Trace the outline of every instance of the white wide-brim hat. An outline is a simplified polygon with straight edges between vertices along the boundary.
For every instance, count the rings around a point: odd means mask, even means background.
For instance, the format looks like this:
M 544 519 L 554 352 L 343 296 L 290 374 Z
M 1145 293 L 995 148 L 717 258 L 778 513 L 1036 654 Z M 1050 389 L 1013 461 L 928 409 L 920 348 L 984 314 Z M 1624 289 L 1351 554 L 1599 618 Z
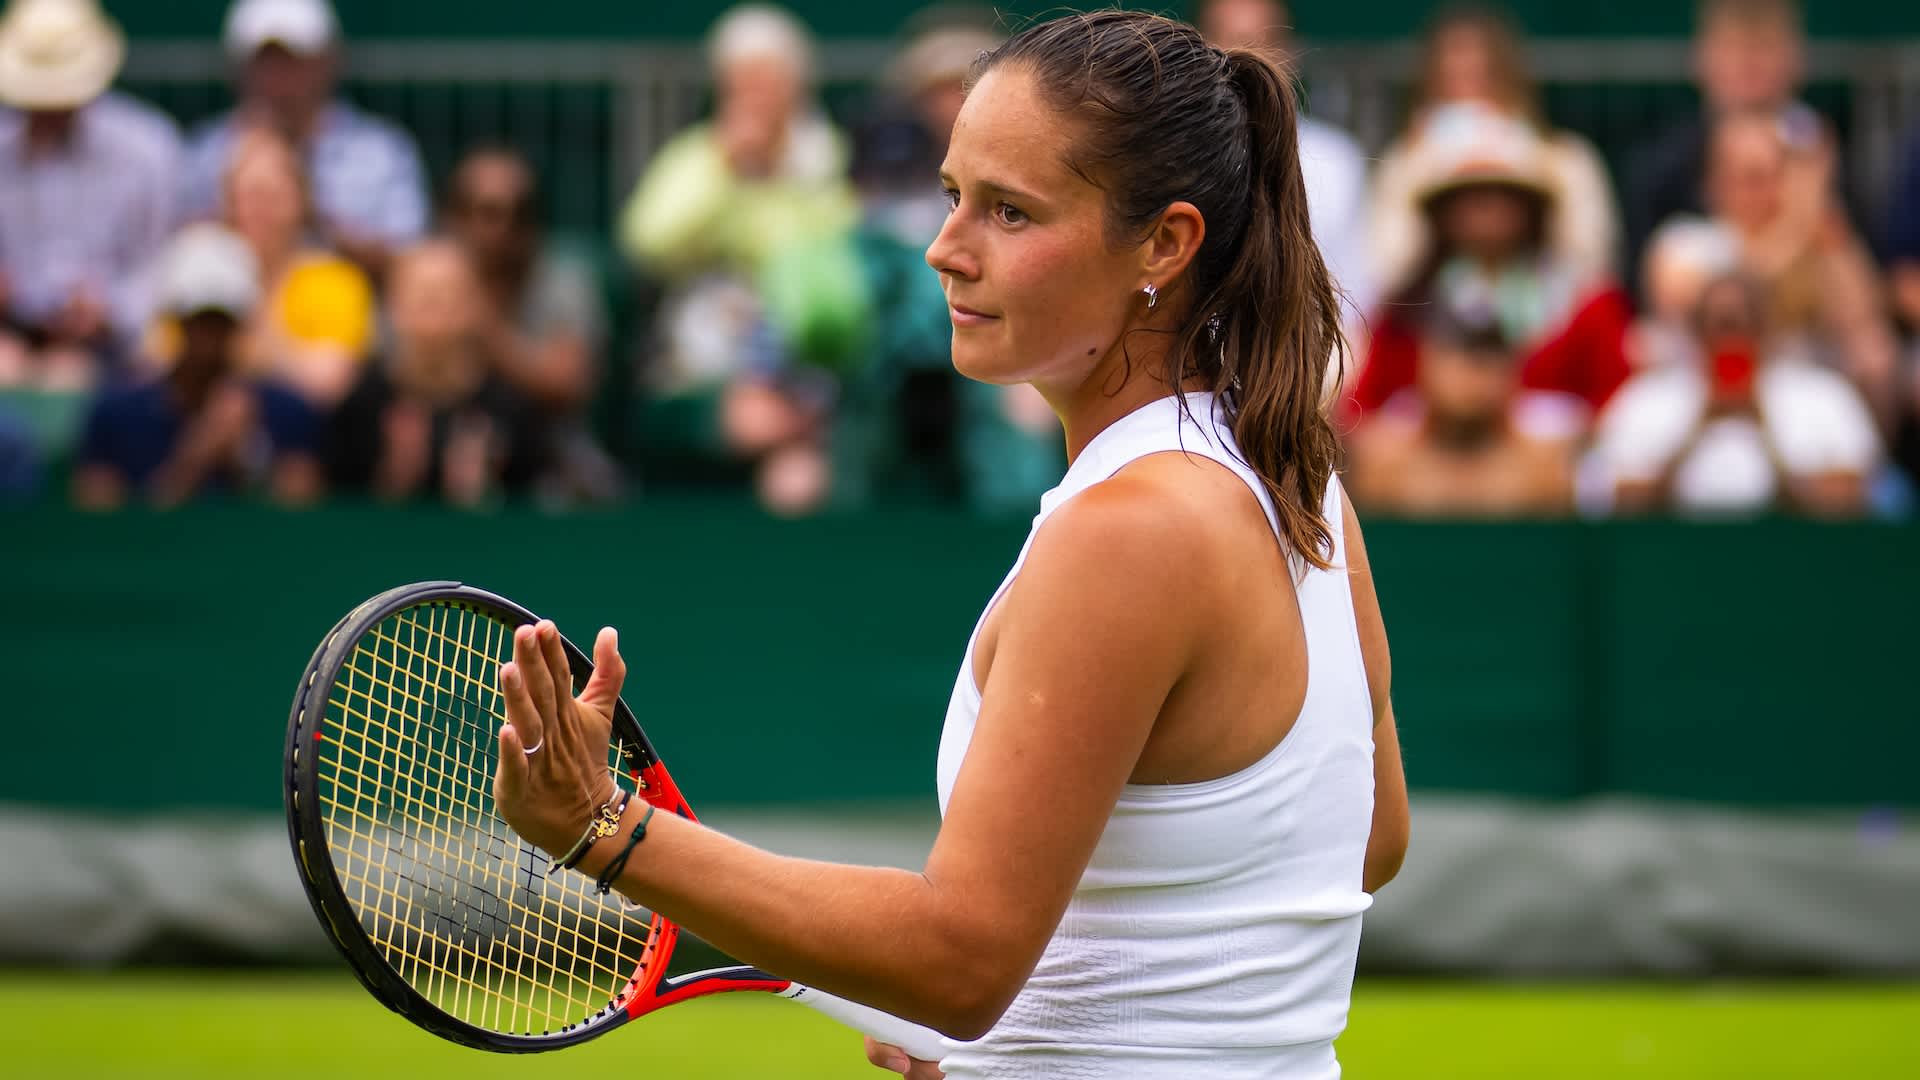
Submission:
M 1438 107 L 1422 122 L 1411 151 L 1415 201 L 1424 205 L 1453 190 L 1485 185 L 1528 191 L 1552 202 L 1560 195 L 1546 144 L 1526 122 L 1480 103 L 1455 103 Z
M 125 57 L 125 39 L 118 25 L 103 12 L 93 0 L 15 0 L 0 21 L 0 103 L 22 110 L 60 110 L 78 108 L 99 97 L 116 79 Z

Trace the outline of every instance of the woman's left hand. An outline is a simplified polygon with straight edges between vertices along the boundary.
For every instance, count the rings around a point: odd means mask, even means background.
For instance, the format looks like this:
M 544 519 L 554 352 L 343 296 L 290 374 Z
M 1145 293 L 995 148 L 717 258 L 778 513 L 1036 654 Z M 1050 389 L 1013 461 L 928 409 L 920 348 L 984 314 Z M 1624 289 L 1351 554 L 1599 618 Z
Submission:
M 520 836 L 555 856 L 567 853 L 584 834 L 595 815 L 613 797 L 615 786 L 608 763 L 612 715 L 626 674 L 614 629 L 602 629 L 594 645 L 594 671 L 579 698 L 572 697 L 573 676 L 556 626 L 546 620 L 517 629 L 514 638 L 514 660 L 500 668 L 499 681 L 509 721 L 499 732 L 499 758 L 493 790 L 497 809 Z

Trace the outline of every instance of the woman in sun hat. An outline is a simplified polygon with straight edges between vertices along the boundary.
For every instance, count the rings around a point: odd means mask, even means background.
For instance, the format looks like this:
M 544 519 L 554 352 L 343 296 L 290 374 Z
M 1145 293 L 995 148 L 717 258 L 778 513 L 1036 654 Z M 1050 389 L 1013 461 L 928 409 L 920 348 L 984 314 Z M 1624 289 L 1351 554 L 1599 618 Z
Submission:
M 1629 373 L 1625 344 L 1631 313 L 1627 296 L 1611 278 L 1553 243 L 1550 222 L 1563 193 L 1549 148 L 1526 123 L 1482 104 L 1455 104 L 1432 110 L 1407 153 L 1413 198 L 1420 211 L 1419 256 L 1389 291 L 1390 300 L 1375 318 L 1367 359 L 1348 400 L 1351 409 L 1378 410 L 1413 383 L 1419 346 L 1412 324 L 1421 309 L 1436 300 L 1489 310 L 1520 354 L 1520 382 L 1526 389 L 1562 392 L 1579 413 L 1600 408 Z

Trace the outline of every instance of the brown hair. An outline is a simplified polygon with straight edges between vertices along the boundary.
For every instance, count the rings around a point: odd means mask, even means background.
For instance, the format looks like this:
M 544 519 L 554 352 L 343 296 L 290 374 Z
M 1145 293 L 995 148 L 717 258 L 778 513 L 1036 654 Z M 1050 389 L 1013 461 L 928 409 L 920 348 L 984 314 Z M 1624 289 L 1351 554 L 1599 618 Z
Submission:
M 1441 40 L 1452 33 L 1467 32 L 1480 35 L 1487 47 L 1499 104 L 1534 124 L 1541 124 L 1541 109 L 1536 88 L 1526 61 L 1523 35 L 1509 17 L 1497 9 L 1473 3 L 1460 3 L 1443 8 L 1428 25 L 1422 38 L 1419 80 L 1414 88 L 1413 112 L 1435 105 L 1431 97 L 1438 73 Z
M 1703 29 L 1709 24 L 1723 20 L 1745 26 L 1773 24 L 1784 27 L 1796 33 L 1803 29 L 1804 21 L 1801 5 L 1795 0 L 1699 0 L 1696 11 L 1696 28 Z
M 1329 364 L 1344 348 L 1336 292 L 1310 230 L 1307 199 L 1298 158 L 1297 108 L 1292 80 L 1282 61 L 1259 51 L 1214 49 L 1191 26 L 1140 12 L 1105 11 L 1064 17 L 1032 26 L 980 60 L 974 79 L 999 66 L 1029 72 L 1049 105 L 1078 121 L 1078 136 L 1067 163 L 1106 193 L 1110 238 L 1117 244 L 1139 241 L 1174 201 L 1192 202 L 1207 222 L 1204 243 L 1183 276 L 1192 304 L 1171 334 L 1164 375 L 1172 387 L 1206 381 L 1224 402 L 1240 451 L 1271 494 L 1287 546 L 1314 567 L 1328 568 L 1334 536 L 1323 509 L 1337 444 L 1322 402 Z

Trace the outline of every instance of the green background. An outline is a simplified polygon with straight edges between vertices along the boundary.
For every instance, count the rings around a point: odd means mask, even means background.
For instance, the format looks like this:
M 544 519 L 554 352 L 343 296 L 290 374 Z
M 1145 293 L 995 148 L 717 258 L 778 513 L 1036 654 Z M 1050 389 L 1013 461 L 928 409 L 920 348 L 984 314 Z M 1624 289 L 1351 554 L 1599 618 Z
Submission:
M 585 642 L 601 624 L 618 625 L 633 674 L 625 695 L 697 805 L 929 799 L 939 727 L 970 626 L 1019 547 L 1026 524 L 931 511 L 878 513 L 781 524 L 732 501 L 673 497 L 614 513 L 554 518 L 523 509 L 486 517 L 357 507 L 302 514 L 238 507 L 93 517 L 51 508 L 10 514 L 0 544 L 0 593 L 9 611 L 0 642 L 8 747 L 0 757 L 0 802 L 271 809 L 292 686 L 322 634 L 361 598 L 412 580 L 458 578 L 519 600 Z M 1557 799 L 1607 792 L 1780 806 L 1920 805 L 1920 729 L 1911 683 L 1920 597 L 1920 527 L 1637 523 L 1473 527 L 1375 522 L 1368 531 L 1395 656 L 1396 703 L 1414 786 Z
M 416 37 L 687 38 L 700 36 L 726 4 L 712 2 L 672 4 L 637 3 L 626 0 L 579 0 L 547 5 L 491 0 L 334 0 L 349 35 L 372 38 Z M 1532 33 L 1569 36 L 1672 36 L 1689 32 L 1695 5 L 1687 0 L 1617 0 L 1604 4 L 1573 5 L 1547 0 L 1518 0 L 1507 5 Z M 1378 39 L 1404 36 L 1419 28 L 1437 5 L 1429 0 L 1379 0 L 1366 4 L 1296 0 L 1293 18 L 1302 33 L 1324 39 Z M 217 34 L 228 0 L 108 0 L 107 6 L 135 37 L 196 37 Z M 794 0 L 788 5 L 823 36 L 874 37 L 890 33 L 926 4 L 883 0 Z M 1920 10 L 1911 4 L 1868 0 L 1806 4 L 1808 25 L 1815 34 L 1864 37 L 1920 31 Z M 1068 8 L 1094 5 L 1014 0 L 992 4 L 1014 21 Z M 1185 16 L 1193 8 L 1189 2 L 1121 4 Z

